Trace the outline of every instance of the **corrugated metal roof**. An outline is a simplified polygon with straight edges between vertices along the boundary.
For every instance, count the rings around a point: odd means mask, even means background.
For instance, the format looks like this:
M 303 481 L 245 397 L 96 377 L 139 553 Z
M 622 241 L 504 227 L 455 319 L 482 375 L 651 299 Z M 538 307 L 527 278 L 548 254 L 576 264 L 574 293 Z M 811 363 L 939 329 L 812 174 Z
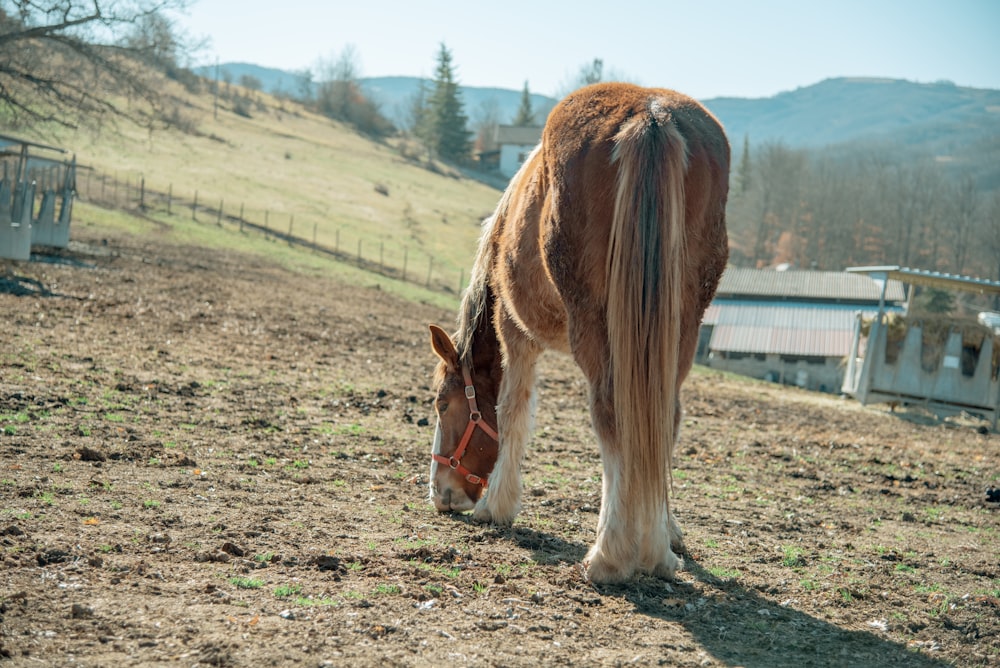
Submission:
M 732 352 L 834 357 L 847 356 L 851 346 L 857 308 L 849 305 L 783 305 L 737 302 L 715 302 L 706 313 L 706 323 L 715 325 L 709 346 L 711 350 Z M 860 309 L 867 318 L 877 314 L 877 308 Z M 709 311 L 714 310 L 714 323 L 708 321 Z
M 717 295 L 724 297 L 745 297 L 865 302 L 878 303 L 881 293 L 881 283 L 862 274 L 839 272 L 793 270 L 782 271 L 754 269 L 728 266 L 721 279 Z M 886 290 L 886 301 L 902 303 L 905 299 L 903 282 L 889 279 Z
M 846 272 L 854 272 L 874 276 L 887 277 L 916 285 L 934 287 L 947 290 L 959 290 L 983 294 L 1000 294 L 1000 281 L 995 281 L 974 277 L 896 266 L 867 266 L 846 268 Z

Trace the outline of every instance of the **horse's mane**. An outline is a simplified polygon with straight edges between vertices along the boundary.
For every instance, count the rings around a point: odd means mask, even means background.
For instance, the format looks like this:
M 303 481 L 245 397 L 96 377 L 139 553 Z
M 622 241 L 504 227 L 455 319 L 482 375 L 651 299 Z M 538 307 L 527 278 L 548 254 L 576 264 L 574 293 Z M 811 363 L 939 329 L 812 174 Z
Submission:
M 472 368 L 472 342 L 476 332 L 480 327 L 493 325 L 489 321 L 491 290 L 489 280 L 490 269 L 494 263 L 495 249 L 493 234 L 498 222 L 506 215 L 513 196 L 522 186 L 534 160 L 541 147 L 540 143 L 530 153 L 518 171 L 512 178 L 492 215 L 483 221 L 481 235 L 476 257 L 471 272 L 469 285 L 464 293 L 458 317 L 458 328 L 455 338 L 455 344 L 461 363 Z

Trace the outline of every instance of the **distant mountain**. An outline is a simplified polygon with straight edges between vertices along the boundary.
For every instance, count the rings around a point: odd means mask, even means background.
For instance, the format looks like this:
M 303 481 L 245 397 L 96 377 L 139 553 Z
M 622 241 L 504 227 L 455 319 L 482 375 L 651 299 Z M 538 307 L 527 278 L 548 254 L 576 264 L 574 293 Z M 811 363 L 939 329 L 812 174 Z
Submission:
M 385 77 L 363 78 L 361 82 L 362 89 L 369 98 L 379 103 L 384 114 L 398 124 L 405 122 L 407 106 L 418 92 L 421 79 L 414 77 L 401 77 Z M 521 102 L 522 91 L 509 89 L 460 86 L 466 115 L 473 119 L 485 109 L 495 107 L 500 124 L 510 123 L 516 115 Z M 537 120 L 541 124 L 557 100 L 543 95 L 531 93 L 532 108 L 536 113 Z M 429 91 L 432 84 L 431 80 L 423 80 Z
M 948 82 L 924 84 L 902 80 L 871 78 L 834 78 L 767 98 L 752 99 L 723 97 L 701 100 L 724 123 L 735 153 L 741 152 L 744 136 L 754 145 L 780 141 L 791 147 L 810 148 L 861 143 L 871 146 L 883 144 L 933 156 L 958 170 L 974 171 L 981 187 L 988 189 L 1000 188 L 1000 91 L 960 87 Z M 422 80 L 415 77 L 377 77 L 362 79 L 362 90 L 381 105 L 382 113 L 399 125 L 404 124 L 407 107 Z M 485 106 L 495 104 L 501 123 L 512 120 L 520 103 L 521 91 L 461 86 L 467 116 L 474 119 Z M 296 74 L 242 63 L 229 63 L 218 66 L 236 83 L 246 74 L 258 79 L 266 91 L 299 94 L 303 79 Z M 541 95 L 532 95 L 533 107 L 542 119 L 557 100 Z M 211 78 L 215 76 L 215 66 L 198 68 L 195 73 Z
M 1000 187 L 1000 91 L 960 87 L 946 82 L 923 84 L 901 80 L 869 78 L 834 78 L 807 87 L 761 99 L 715 98 L 702 101 L 724 124 L 735 152 L 742 151 L 743 137 L 748 137 L 752 145 L 779 141 L 791 147 L 816 148 L 835 146 L 845 148 L 861 144 L 871 147 L 892 145 L 893 149 L 932 156 L 953 171 L 974 173 L 981 188 L 991 190 Z
M 366 96 L 380 105 L 381 112 L 398 126 L 405 126 L 408 106 L 418 91 L 421 78 L 400 76 L 363 78 L 360 84 Z M 225 63 L 218 66 L 220 77 L 238 83 L 245 76 L 253 77 L 260 82 L 263 90 L 269 93 L 299 96 L 307 82 L 302 74 L 245 63 Z M 465 107 L 466 115 L 473 119 L 487 107 L 494 106 L 500 123 L 510 123 L 516 115 L 521 101 L 522 92 L 507 89 L 461 86 L 460 89 Z M 532 105 L 540 124 L 558 100 L 538 94 L 531 94 Z M 216 76 L 216 66 L 204 66 L 193 69 L 197 75 L 212 79 Z M 424 83 L 429 87 L 431 82 L 425 78 Z

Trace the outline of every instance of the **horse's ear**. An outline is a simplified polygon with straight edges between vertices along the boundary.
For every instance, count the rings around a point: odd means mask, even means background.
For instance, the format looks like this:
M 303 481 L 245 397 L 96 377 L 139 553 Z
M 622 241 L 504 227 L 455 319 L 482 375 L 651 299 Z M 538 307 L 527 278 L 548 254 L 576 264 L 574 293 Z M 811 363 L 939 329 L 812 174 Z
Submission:
M 458 353 L 450 337 L 443 329 L 436 325 L 432 324 L 429 327 L 431 335 L 431 345 L 434 351 L 445 363 L 449 373 L 456 373 L 459 367 Z

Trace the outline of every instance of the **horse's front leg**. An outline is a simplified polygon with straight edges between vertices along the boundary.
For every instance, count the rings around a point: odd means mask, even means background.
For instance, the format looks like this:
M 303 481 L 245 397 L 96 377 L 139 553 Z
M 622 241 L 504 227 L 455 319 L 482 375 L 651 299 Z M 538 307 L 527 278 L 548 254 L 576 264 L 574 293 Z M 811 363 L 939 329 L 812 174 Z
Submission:
M 473 515 L 476 521 L 510 526 L 519 511 L 522 491 L 521 467 L 526 445 L 533 429 L 535 406 L 536 364 L 541 348 L 531 340 L 509 319 L 503 318 L 499 328 L 502 353 L 503 374 L 500 385 L 497 410 L 499 445 L 498 457 L 484 494 L 476 504 Z

